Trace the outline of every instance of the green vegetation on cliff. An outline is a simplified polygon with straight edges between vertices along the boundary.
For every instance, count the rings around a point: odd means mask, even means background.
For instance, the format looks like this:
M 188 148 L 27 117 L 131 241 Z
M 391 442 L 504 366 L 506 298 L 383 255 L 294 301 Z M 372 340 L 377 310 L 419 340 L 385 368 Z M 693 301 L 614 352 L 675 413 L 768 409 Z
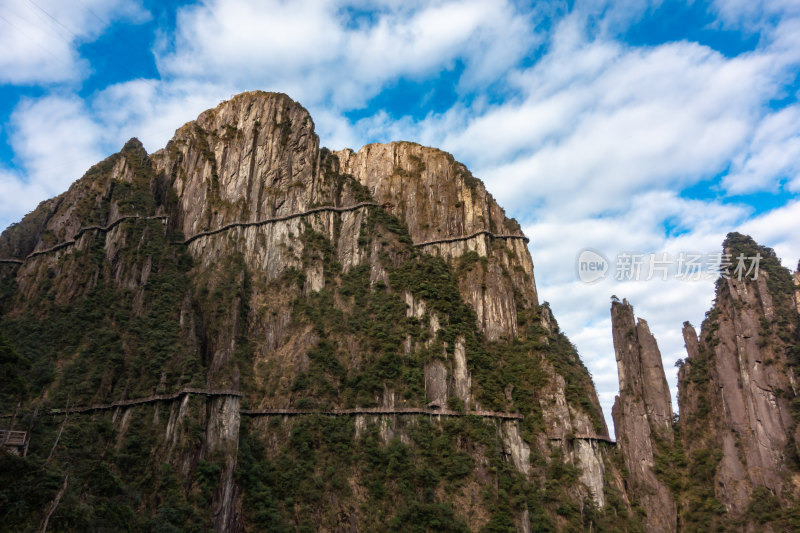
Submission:
M 405 220 L 374 205 L 343 212 L 320 212 L 271 224 L 244 226 L 178 244 L 210 224 L 251 215 L 251 209 L 284 215 L 321 205 L 347 206 L 375 199 L 368 188 L 340 169 L 337 157 L 308 141 L 306 112 L 285 97 L 259 95 L 277 138 L 264 140 L 260 122 L 216 124 L 230 109 L 215 110 L 180 131 L 165 151 L 150 157 L 135 139 L 89 172 L 56 201 L 47 202 L 0 237 L 2 255 L 22 259 L 31 252 L 65 242 L 66 246 L 15 265 L 0 265 L 0 368 L 5 373 L 0 405 L 9 425 L 30 433 L 27 456 L 0 456 L 0 530 L 37 531 L 50 508 L 49 531 L 142 531 L 275 530 L 510 531 L 524 521 L 541 531 L 638 530 L 639 518 L 609 481 L 606 509 L 597 509 L 583 481 L 574 436 L 550 441 L 544 413 L 563 392 L 569 416 L 586 418 L 602 433 L 604 426 L 588 372 L 544 305 L 536 304 L 532 279 L 524 279 L 528 297 L 513 293 L 526 268 L 513 269 L 514 254 L 499 240 L 481 255 L 473 251 L 454 258 L 430 255 L 414 245 Z M 459 284 L 471 270 L 491 267 L 502 281 L 519 333 L 488 341 Z M 275 164 L 267 169 L 250 166 L 251 187 L 265 185 L 252 202 L 230 197 L 232 152 L 250 134 L 246 148 Z M 340 407 L 426 407 L 434 388 L 460 416 L 389 415 L 331 416 L 322 412 Z M 52 410 L 175 393 L 188 387 L 196 393 L 148 404 L 66 415 Z M 416 155 L 406 160 L 404 178 L 419 181 L 431 167 Z M 243 411 L 274 408 L 307 409 L 313 414 L 261 417 Z M 521 413 L 523 421 L 472 416 L 475 408 Z M 482 184 L 464 168 L 457 173 L 477 202 Z M 608 445 L 594 441 L 591 456 L 602 463 L 614 454 Z M 467 368 L 456 378 L 455 361 L 463 343 Z M 127 215 L 139 215 L 109 228 L 102 227 Z M 191 217 L 197 197 L 208 200 Z M 240 396 L 211 394 L 222 390 L 239 391 Z M 228 106 L 251 105 L 236 98 Z

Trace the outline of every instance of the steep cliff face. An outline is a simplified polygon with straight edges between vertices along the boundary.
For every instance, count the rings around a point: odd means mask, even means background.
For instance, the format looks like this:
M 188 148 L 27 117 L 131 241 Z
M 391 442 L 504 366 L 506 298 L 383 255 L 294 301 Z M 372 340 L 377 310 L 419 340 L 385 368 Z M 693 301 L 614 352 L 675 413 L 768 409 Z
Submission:
M 613 339 L 620 383 L 620 394 L 616 397 L 612 411 L 617 441 L 628 471 L 627 485 L 630 493 L 635 494 L 647 512 L 646 525 L 649 532 L 676 531 L 677 525 L 675 503 L 668 487 L 655 473 L 655 457 L 658 453 L 656 441 L 665 441 L 670 445 L 673 440 L 671 399 L 661 360 L 661 355 L 655 339 L 650 332 L 646 321 L 640 319 L 635 323 L 633 308 L 627 301 L 613 302 L 611 310 Z
M 629 474 L 630 492 L 647 513 L 649 530 L 677 529 L 683 531 L 731 530 L 736 531 L 789 531 L 800 526 L 798 488 L 800 480 L 797 371 L 800 360 L 800 343 L 794 286 L 791 273 L 782 267 L 772 250 L 759 246 L 748 237 L 733 233 L 727 237 L 722 250 L 734 261 L 728 276 L 718 279 L 715 303 L 703 323 L 700 336 L 688 321 L 682 327 L 688 357 L 678 363 L 680 422 L 672 426 L 669 396 L 656 344 L 642 320 L 634 328 L 632 308 L 625 302 L 612 304 L 612 318 L 620 381 L 620 395 L 615 403 L 613 413 L 619 450 L 625 459 Z M 756 256 L 760 260 L 759 268 L 744 275 Z M 736 269 L 740 257 L 745 261 L 741 277 Z
M 713 480 L 713 495 L 729 515 L 750 522 L 768 522 L 753 514 L 765 501 L 780 502 L 781 507 L 789 508 L 797 496 L 798 476 L 797 450 L 798 442 L 796 412 L 792 407 L 797 398 L 798 340 L 798 316 L 793 296 L 794 289 L 790 272 L 781 267 L 773 251 L 757 245 L 750 238 L 737 234 L 730 234 L 724 244 L 725 253 L 731 255 L 735 265 L 740 254 L 746 258 L 761 257 L 757 278 L 734 275 L 718 280 L 715 304 L 703 323 L 699 338 L 689 324 L 684 327 L 688 356 L 679 373 L 679 397 L 681 412 L 681 429 L 690 467 L 707 472 L 708 481 Z M 786 517 L 776 511 L 767 526 L 780 530 Z M 686 512 L 691 514 L 693 502 L 688 502 Z
M 72 480 L 53 520 L 56 527 L 79 529 L 98 523 L 135 529 L 213 527 L 218 531 L 311 529 L 356 531 L 409 523 L 443 530 L 597 528 L 637 524 L 624 491 L 590 376 L 547 308 L 538 303 L 526 238 L 463 165 L 441 151 L 407 143 L 365 146 L 358 152 L 321 150 L 307 111 L 284 95 L 248 92 L 223 103 L 177 130 L 167 147 L 149 156 L 136 140 L 88 172 L 64 194 L 45 203 L 0 236 L 1 334 L 9 340 L 8 359 L 23 361 L 18 391 L 0 394 L 5 413 L 24 400 L 15 423 L 34 427 L 29 459 L 3 458 L 20 479 L 50 479 L 42 497 L 23 494 L 14 523 L 26 527 L 36 521 L 65 476 Z M 96 408 L 71 412 L 65 408 L 90 405 Z
M 799 314 L 800 312 L 800 262 L 798 262 L 798 266 L 793 276 L 794 283 L 795 287 L 795 306 Z
M 474 268 L 458 280 L 462 297 L 476 312 L 479 327 L 490 340 L 513 337 L 518 333 L 517 307 L 529 308 L 538 304 L 533 274 L 533 265 L 526 245 L 527 241 L 516 221 L 506 218 L 503 211 L 486 191 L 481 182 L 472 176 L 465 166 L 455 161 L 450 154 L 411 143 L 394 143 L 386 145 L 367 145 L 357 152 L 346 150 L 336 153 L 342 171 L 353 176 L 368 188 L 371 194 L 407 225 L 411 239 L 421 247 L 423 252 L 439 256 L 454 264 L 469 252 L 487 260 L 476 263 Z

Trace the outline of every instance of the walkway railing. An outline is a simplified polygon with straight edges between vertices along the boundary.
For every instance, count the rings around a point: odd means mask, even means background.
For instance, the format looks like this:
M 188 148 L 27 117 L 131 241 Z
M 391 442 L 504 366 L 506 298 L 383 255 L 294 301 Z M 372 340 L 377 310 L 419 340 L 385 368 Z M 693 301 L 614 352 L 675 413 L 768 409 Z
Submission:
M 186 388 L 172 394 L 154 395 L 142 398 L 123 400 L 107 404 L 74 407 L 65 409 L 51 409 L 50 414 L 56 415 L 65 414 L 84 413 L 96 411 L 114 409 L 120 407 L 126 407 L 152 403 L 173 401 L 190 394 L 209 396 L 226 396 L 243 397 L 242 393 L 238 391 L 228 390 L 219 390 L 190 388 Z
M 175 241 L 170 244 L 187 245 L 201 238 L 217 234 L 236 228 L 256 227 L 324 212 L 348 212 L 367 207 L 382 207 L 382 204 L 374 202 L 362 202 L 348 207 L 322 206 L 297 213 L 250 222 L 232 222 L 214 230 L 203 231 L 193 235 L 182 241 Z M 55 245 L 49 248 L 33 252 L 23 259 L 11 258 L 0 258 L 0 264 L 11 264 L 22 265 L 26 261 L 32 258 L 57 251 L 76 244 L 78 238 L 87 231 L 96 231 L 107 232 L 117 225 L 126 220 L 138 219 L 147 220 L 158 219 L 167 220 L 169 216 L 163 215 L 143 217 L 138 215 L 122 216 L 105 226 L 87 226 L 80 229 L 72 239 Z M 468 240 L 483 235 L 487 236 L 493 239 L 519 239 L 527 243 L 531 240 L 524 235 L 504 234 L 497 234 L 487 230 L 480 230 L 469 235 L 449 237 L 422 242 L 414 244 L 415 248 Z
M 612 444 L 616 444 L 616 442 L 605 436 L 594 434 L 569 434 L 562 437 L 548 436 L 548 439 L 552 441 L 571 440 L 582 440 L 597 441 L 606 442 Z
M 244 227 L 254 227 L 289 220 L 322 212 L 335 212 L 339 213 L 353 211 L 365 207 L 381 207 L 381 204 L 373 202 L 361 202 L 361 203 L 346 207 L 326 206 L 322 206 L 301 212 L 252 222 L 235 222 L 227 224 L 217 229 L 197 233 L 182 241 L 173 242 L 173 244 L 182 244 L 187 245 L 199 238 L 216 234 L 235 228 Z
M 419 243 L 415 243 L 414 246 L 418 247 L 462 241 L 471 239 L 482 235 L 486 235 L 493 239 L 517 239 L 522 240 L 526 243 L 529 243 L 529 238 L 523 235 L 503 234 L 496 234 L 486 230 L 481 230 L 469 235 L 454 237 L 450 237 L 427 241 Z
M 26 437 L 27 433 L 24 431 L 4 430 L 0 430 L 0 447 L 21 447 L 25 445 Z
M 366 415 L 429 415 L 455 417 L 472 416 L 513 420 L 521 420 L 525 417 L 519 413 L 491 411 L 487 410 L 463 411 L 425 407 L 405 407 L 397 408 L 375 407 L 358 407 L 347 409 L 307 409 L 285 408 L 271 408 L 240 410 L 241 414 L 245 416 L 296 416 L 317 414 L 335 416 Z M 192 388 L 185 388 L 177 392 L 170 394 L 153 395 L 141 398 L 122 400 L 113 403 L 71 407 L 63 409 L 51 409 L 49 413 L 53 415 L 62 415 L 84 413 L 162 402 L 174 401 L 184 396 L 192 394 L 210 397 L 221 396 L 243 397 L 241 391 Z M 0 417 L 9 417 L 13 415 L 0 415 Z
M 335 416 L 364 415 L 429 415 L 455 417 L 474 416 L 489 418 L 510 419 L 523 420 L 523 415 L 516 413 L 480 410 L 476 411 L 458 411 L 446 409 L 424 408 L 387 408 L 378 407 L 374 408 L 361 408 L 325 410 L 315 409 L 303 409 L 273 408 L 239 411 L 244 416 L 288 416 L 311 415 L 315 414 Z
M 118 218 L 105 226 L 100 226 L 96 225 L 83 227 L 75 234 L 71 240 L 64 241 L 46 249 L 32 252 L 23 259 L 10 258 L 0 259 L 0 263 L 11 264 L 22 264 L 26 261 L 32 258 L 57 251 L 76 244 L 77 241 L 84 232 L 92 231 L 108 232 L 116 226 L 124 221 L 137 219 L 144 220 L 168 220 L 168 216 L 164 215 L 160 215 L 143 217 L 138 215 L 131 215 Z

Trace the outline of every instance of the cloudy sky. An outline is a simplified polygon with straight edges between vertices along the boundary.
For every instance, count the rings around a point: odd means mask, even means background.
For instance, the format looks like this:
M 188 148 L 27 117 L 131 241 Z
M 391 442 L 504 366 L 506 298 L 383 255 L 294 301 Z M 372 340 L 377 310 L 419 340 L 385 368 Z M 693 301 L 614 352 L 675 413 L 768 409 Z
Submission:
M 687 0 L 464 1 L 208 0 L 197 2 L 143 0 L 1 0 L 0 5 L 0 229 L 19 219 L 40 201 L 61 192 L 94 163 L 119 149 L 129 137 L 137 136 L 151 152 L 165 145 L 177 127 L 237 92 L 255 89 L 283 91 L 310 109 L 323 145 L 336 149 L 378 141 L 411 140 L 445 149 L 471 168 L 531 238 L 538 288 L 593 373 L 607 417 L 618 386 L 610 333 L 609 296 L 627 297 L 658 337 L 674 397 L 674 360 L 684 356 L 680 330 L 684 319 L 699 325 L 714 296 L 708 270 L 727 231 L 739 230 L 774 248 L 787 267 L 795 268 L 800 257 L 800 102 L 800 3 L 795 0 Z M 609 271 L 592 285 L 581 281 L 575 259 L 587 247 L 604 256 Z M 694 280 L 678 279 L 678 257 L 697 258 L 702 268 Z M 642 261 L 640 276 L 626 267 Z

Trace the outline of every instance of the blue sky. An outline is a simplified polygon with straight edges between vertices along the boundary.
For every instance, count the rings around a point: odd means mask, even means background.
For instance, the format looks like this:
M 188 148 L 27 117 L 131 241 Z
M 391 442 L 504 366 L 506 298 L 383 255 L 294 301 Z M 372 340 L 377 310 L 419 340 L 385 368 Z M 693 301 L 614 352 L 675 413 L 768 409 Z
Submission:
M 285 92 L 309 108 L 324 146 L 336 149 L 378 141 L 411 140 L 446 149 L 468 165 L 530 236 L 538 287 L 592 371 L 607 415 L 617 386 L 608 312 L 610 294 L 628 297 L 659 338 L 674 394 L 673 362 L 684 353 L 679 329 L 685 319 L 698 325 L 714 294 L 711 280 L 602 281 L 588 286 L 577 279 L 574 259 L 587 246 L 613 260 L 622 251 L 646 253 L 716 252 L 727 231 L 740 230 L 775 248 L 786 266 L 795 267 L 800 256 L 800 102 L 800 4 L 795 0 L 646 1 L 642 0 L 377 2 L 324 0 L 208 0 L 201 2 L 138 0 L 5 0 L 0 3 L 0 228 L 18 220 L 40 201 L 63 191 L 95 162 L 118 150 L 129 137 L 138 136 L 150 152 L 162 148 L 179 126 L 240 91 L 258 89 Z

